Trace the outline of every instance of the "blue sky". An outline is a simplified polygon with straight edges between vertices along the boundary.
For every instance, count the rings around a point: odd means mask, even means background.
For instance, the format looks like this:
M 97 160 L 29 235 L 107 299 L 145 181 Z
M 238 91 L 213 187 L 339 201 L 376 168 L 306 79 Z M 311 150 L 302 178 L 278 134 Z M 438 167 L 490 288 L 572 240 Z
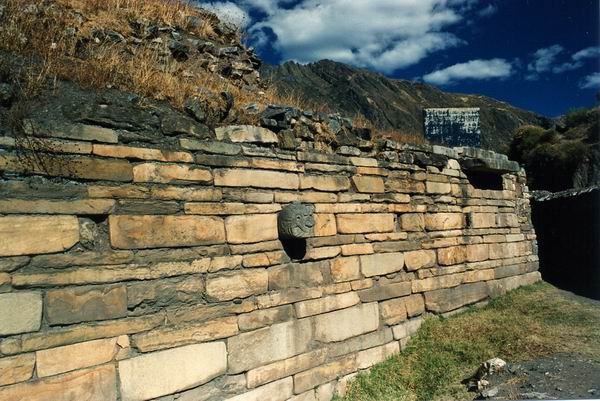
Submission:
M 305 63 L 326 59 L 334 60 L 380 72 L 389 77 L 425 81 L 447 91 L 484 94 L 548 116 L 558 116 L 571 108 L 593 105 L 600 86 L 599 0 L 276 0 L 202 1 L 225 19 L 243 26 L 248 34 L 248 40 L 267 63 L 277 64 L 290 60 Z

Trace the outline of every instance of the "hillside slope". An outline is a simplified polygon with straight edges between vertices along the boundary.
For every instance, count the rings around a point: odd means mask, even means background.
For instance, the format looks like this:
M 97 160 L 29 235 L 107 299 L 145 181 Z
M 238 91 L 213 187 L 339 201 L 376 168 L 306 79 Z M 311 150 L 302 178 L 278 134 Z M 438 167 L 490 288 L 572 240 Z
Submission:
M 509 104 L 484 96 L 444 92 L 433 86 L 412 81 L 391 79 L 380 74 L 327 60 L 305 65 L 289 62 L 279 66 L 263 66 L 261 72 L 263 79 L 268 80 L 282 94 L 292 94 L 317 104 L 326 104 L 332 109 L 347 115 L 362 115 L 377 127 L 384 129 L 393 129 L 409 134 L 423 134 L 422 111 L 425 107 L 481 107 L 482 141 L 483 147 L 499 151 L 506 151 L 514 133 L 519 126 L 528 124 L 532 125 L 545 124 L 544 118 L 534 113 L 513 107 Z

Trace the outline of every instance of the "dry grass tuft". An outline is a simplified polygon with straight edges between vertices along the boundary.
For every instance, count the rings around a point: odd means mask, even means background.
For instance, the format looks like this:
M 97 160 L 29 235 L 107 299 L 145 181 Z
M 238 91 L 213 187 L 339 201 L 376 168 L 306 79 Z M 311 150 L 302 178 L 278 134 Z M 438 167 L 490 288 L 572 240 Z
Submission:
M 26 100 L 34 98 L 56 80 L 71 80 L 85 87 L 100 89 L 110 87 L 137 94 L 145 98 L 167 101 L 180 110 L 186 99 L 195 96 L 208 99 L 207 93 L 229 92 L 233 95 L 238 113 L 247 103 L 255 103 L 263 107 L 271 103 L 290 106 L 303 110 L 312 110 L 316 112 L 332 112 L 326 104 L 315 104 L 294 93 L 279 94 L 271 85 L 258 91 L 206 70 L 193 58 L 183 62 L 174 60 L 163 45 L 145 39 L 135 45 L 129 41 L 99 40 L 95 34 L 100 30 L 112 31 L 127 38 L 134 34 L 134 25 L 140 21 L 177 28 L 194 34 L 198 37 L 224 43 L 239 42 L 242 32 L 238 32 L 236 37 L 220 37 L 217 33 L 218 19 L 211 13 L 193 6 L 191 1 L 170 0 L 4 0 L 0 14 L 0 51 L 19 55 L 24 61 L 25 68 L 13 79 L 19 88 L 19 96 Z M 390 130 L 381 131 L 361 115 L 354 118 L 354 126 L 370 128 L 376 137 L 385 137 L 400 142 L 425 143 L 424 137 Z M 239 123 L 258 123 L 257 117 L 239 112 Z

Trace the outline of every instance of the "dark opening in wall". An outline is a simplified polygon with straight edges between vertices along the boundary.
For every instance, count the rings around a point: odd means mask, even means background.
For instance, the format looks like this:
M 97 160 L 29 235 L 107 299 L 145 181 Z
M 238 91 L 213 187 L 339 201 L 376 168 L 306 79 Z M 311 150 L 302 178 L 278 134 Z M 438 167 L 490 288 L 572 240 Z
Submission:
M 283 248 L 287 255 L 293 260 L 299 260 L 303 259 L 306 254 L 307 244 L 306 239 L 297 239 L 281 238 L 280 240 L 283 246 Z
M 464 172 L 466 175 L 470 184 L 476 189 L 491 190 L 503 190 L 503 185 L 502 174 L 498 172 L 483 171 L 475 170 L 465 170 Z

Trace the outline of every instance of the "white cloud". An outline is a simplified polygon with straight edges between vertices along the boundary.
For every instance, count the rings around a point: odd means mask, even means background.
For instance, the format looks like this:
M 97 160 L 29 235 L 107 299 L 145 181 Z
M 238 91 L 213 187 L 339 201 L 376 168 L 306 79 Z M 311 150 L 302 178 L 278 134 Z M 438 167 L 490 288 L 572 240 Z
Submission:
M 445 31 L 451 25 L 460 22 L 465 17 L 459 11 L 475 4 L 476 0 L 304 0 L 297 4 L 289 0 L 243 0 L 239 3 L 244 7 L 264 13 L 266 17 L 252 24 L 248 29 L 257 47 L 270 43 L 283 59 L 306 63 L 326 58 L 388 73 L 417 63 L 432 53 L 466 43 L 454 35 Z M 267 33 L 272 33 L 276 36 L 276 40 L 267 40 Z
M 498 9 L 495 5 L 491 4 L 487 4 L 489 5 L 478 11 L 478 15 L 482 17 L 487 17 L 492 15 L 496 13 Z
M 600 58 L 600 47 L 589 47 L 572 54 L 569 61 L 564 61 L 556 66 L 557 59 L 561 53 L 565 50 L 561 45 L 556 44 L 549 47 L 538 49 L 533 55 L 533 61 L 528 64 L 528 68 L 529 74 L 524 77 L 528 80 L 536 80 L 540 78 L 540 74 L 551 71 L 556 74 L 574 70 L 583 67 L 585 59 L 596 58 Z
M 585 77 L 579 84 L 580 88 L 585 89 L 591 89 L 600 88 L 600 72 L 596 72 Z
M 506 78 L 513 74 L 513 67 L 511 63 L 503 59 L 495 58 L 496 59 L 484 60 L 478 59 L 453 65 L 437 71 L 422 76 L 424 81 L 432 84 L 443 85 L 451 84 L 457 81 L 469 79 L 474 80 L 484 80 L 496 78 Z
M 240 28 L 244 28 L 250 23 L 250 16 L 246 11 L 234 3 L 229 1 L 224 2 L 214 2 L 200 3 L 199 6 L 210 11 L 211 11 L 217 15 L 221 21 L 232 24 Z
M 538 49 L 533 55 L 534 60 L 528 65 L 528 70 L 532 72 L 530 75 L 535 76 L 535 73 L 541 73 L 545 72 L 550 71 L 555 61 L 557 56 L 564 51 L 563 47 L 557 44 L 549 47 Z
M 596 58 L 596 59 L 600 58 L 600 47 L 589 47 L 579 51 L 574 54 L 573 53 L 572 59 L 575 61 L 580 61 L 584 59 L 591 58 Z

